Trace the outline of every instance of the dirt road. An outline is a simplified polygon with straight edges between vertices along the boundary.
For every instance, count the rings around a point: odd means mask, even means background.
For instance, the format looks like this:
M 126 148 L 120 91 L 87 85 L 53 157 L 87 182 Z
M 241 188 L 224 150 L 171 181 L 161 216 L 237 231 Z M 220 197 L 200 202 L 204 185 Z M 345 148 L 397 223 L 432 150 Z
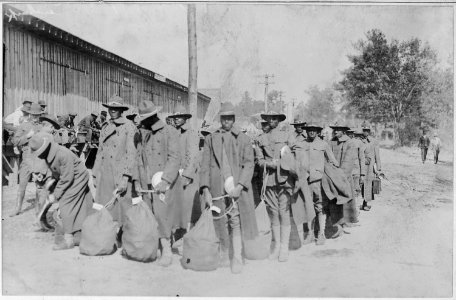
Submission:
M 384 181 L 382 194 L 376 199 L 370 212 L 361 212 L 360 221 L 362 226 L 349 229 L 352 233 L 335 240 L 328 240 L 325 246 L 308 245 L 290 253 L 290 260 L 286 263 L 263 261 L 247 261 L 242 274 L 233 276 L 228 268 L 206 273 L 200 273 L 182 269 L 175 254 L 173 266 L 165 269 L 151 263 L 146 264 L 124 260 L 118 251 L 113 255 L 105 257 L 88 257 L 79 255 L 78 248 L 67 251 L 55 252 L 51 250 L 53 239 L 52 234 L 32 232 L 33 208 L 27 203 L 27 211 L 14 219 L 7 216 L 13 209 L 16 190 L 7 188 L 3 190 L 2 212 L 3 238 L 3 295 L 90 295 L 145 296 L 231 296 L 332 297 L 452 297 L 453 185 L 453 168 L 452 157 L 441 157 L 446 161 L 434 166 L 430 159 L 424 166 L 420 161 L 418 151 L 408 154 L 382 149 L 383 169 L 394 185 Z M 34 187 L 30 183 L 27 196 L 32 199 Z

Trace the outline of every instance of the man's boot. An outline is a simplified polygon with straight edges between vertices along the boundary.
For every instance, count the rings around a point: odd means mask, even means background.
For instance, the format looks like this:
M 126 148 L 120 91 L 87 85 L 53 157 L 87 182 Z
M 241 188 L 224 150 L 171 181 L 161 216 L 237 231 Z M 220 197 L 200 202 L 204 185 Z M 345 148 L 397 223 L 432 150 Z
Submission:
M 326 214 L 320 213 L 318 213 L 317 216 L 319 227 L 318 237 L 316 241 L 316 245 L 324 245 L 325 243 L 326 238 L 325 236 L 326 218 Z
M 308 232 L 307 230 L 307 234 L 305 240 L 304 238 L 304 243 L 301 244 L 306 245 L 313 243 L 315 240 L 315 235 L 313 230 L 312 229 L 312 222 L 308 222 L 307 225 L 307 226 L 309 230 Z
M 279 255 L 280 237 L 280 225 L 275 225 L 270 229 L 272 229 L 272 233 L 274 240 L 274 246 L 272 251 L 269 257 L 270 260 L 274 260 L 278 259 Z
M 222 267 L 226 267 L 230 266 L 229 252 L 229 248 L 225 247 L 222 244 L 220 247 L 220 261 L 219 266 Z
M 25 191 L 20 193 L 19 193 L 17 197 L 15 210 L 10 215 L 10 217 L 13 217 L 20 214 L 21 212 L 23 202 L 25 195 Z
M 161 256 L 157 263 L 161 266 L 166 267 L 170 266 L 172 263 L 172 255 L 171 250 L 170 239 L 164 238 L 160 238 L 160 240 L 162 247 L 162 251 Z
M 297 226 L 297 231 L 301 244 L 301 246 L 304 245 L 305 241 L 304 237 L 304 233 L 303 224 L 299 225 L 301 226 Z
M 64 234 L 63 238 L 60 242 L 55 245 L 54 244 L 53 250 L 65 250 L 69 249 L 74 248 L 75 244 L 74 243 L 74 239 L 73 234 Z
M 285 225 L 287 226 L 282 225 L 280 228 L 280 248 L 279 259 L 278 257 L 279 262 L 285 262 L 288 260 L 289 250 L 289 242 L 291 229 L 291 225 Z
M 241 273 L 243 268 L 242 257 L 242 241 L 241 236 L 239 231 L 239 234 L 233 235 L 233 258 L 231 261 L 231 271 L 233 274 L 237 274 Z

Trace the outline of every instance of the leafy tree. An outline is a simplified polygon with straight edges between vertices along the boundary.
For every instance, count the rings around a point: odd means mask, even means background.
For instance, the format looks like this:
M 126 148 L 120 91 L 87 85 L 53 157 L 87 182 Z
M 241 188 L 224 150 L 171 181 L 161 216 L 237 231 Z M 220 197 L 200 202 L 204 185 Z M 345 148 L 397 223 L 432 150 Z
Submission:
M 427 86 L 429 74 L 436 62 L 436 55 L 428 46 L 416 38 L 400 42 L 396 40 L 388 42 L 384 34 L 377 28 L 366 33 L 367 40 L 360 40 L 355 45 L 358 54 L 348 56 L 352 66 L 344 72 L 344 77 L 337 87 L 343 92 L 347 102 L 344 109 L 358 111 L 357 117 L 366 119 L 372 122 L 392 122 L 395 130 L 396 144 L 405 142 L 399 135 L 399 127 L 405 117 L 422 117 L 422 104 L 420 98 Z

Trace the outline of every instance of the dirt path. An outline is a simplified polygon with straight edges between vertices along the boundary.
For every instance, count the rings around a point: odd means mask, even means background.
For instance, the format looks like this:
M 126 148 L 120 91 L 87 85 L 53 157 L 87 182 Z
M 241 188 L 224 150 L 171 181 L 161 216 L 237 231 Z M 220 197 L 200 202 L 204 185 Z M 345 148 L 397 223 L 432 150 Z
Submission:
M 173 266 L 165 269 L 152 263 L 146 264 L 133 262 L 122 258 L 119 251 L 109 257 L 88 257 L 79 255 L 78 248 L 61 252 L 52 252 L 53 235 L 48 233 L 32 232 L 33 208 L 14 218 L 7 217 L 13 208 L 16 189 L 3 189 L 2 213 L 3 237 L 3 295 L 102 295 L 133 296 L 228 296 L 355 297 L 452 297 L 453 183 L 453 164 L 450 157 L 443 163 L 435 165 L 429 160 L 424 166 L 416 153 L 400 153 L 382 149 L 383 169 L 394 185 L 384 181 L 382 195 L 376 199 L 371 212 L 362 212 L 360 218 L 362 226 L 350 229 L 352 233 L 336 240 L 328 240 L 325 246 L 310 245 L 292 252 L 287 263 L 264 261 L 247 261 L 242 275 L 231 275 L 229 268 L 219 269 L 213 272 L 199 273 L 182 269 L 175 254 Z M 33 197 L 33 187 L 30 183 L 27 198 Z

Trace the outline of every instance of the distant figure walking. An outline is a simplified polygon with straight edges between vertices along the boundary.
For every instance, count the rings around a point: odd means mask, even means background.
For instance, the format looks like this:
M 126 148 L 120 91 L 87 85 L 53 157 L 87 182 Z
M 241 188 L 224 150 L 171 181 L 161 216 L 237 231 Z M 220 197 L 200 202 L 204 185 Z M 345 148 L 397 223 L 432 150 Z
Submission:
M 438 158 L 441 146 L 441 141 L 437 134 L 436 132 L 430 142 L 431 150 L 433 151 L 434 155 L 434 164 L 437 164 L 438 160 Z
M 426 132 L 427 131 L 423 130 L 423 134 L 420 138 L 418 147 L 421 148 L 421 155 L 422 163 L 424 164 L 426 160 L 427 152 L 430 144 L 430 140 L 428 136 L 427 137 Z

